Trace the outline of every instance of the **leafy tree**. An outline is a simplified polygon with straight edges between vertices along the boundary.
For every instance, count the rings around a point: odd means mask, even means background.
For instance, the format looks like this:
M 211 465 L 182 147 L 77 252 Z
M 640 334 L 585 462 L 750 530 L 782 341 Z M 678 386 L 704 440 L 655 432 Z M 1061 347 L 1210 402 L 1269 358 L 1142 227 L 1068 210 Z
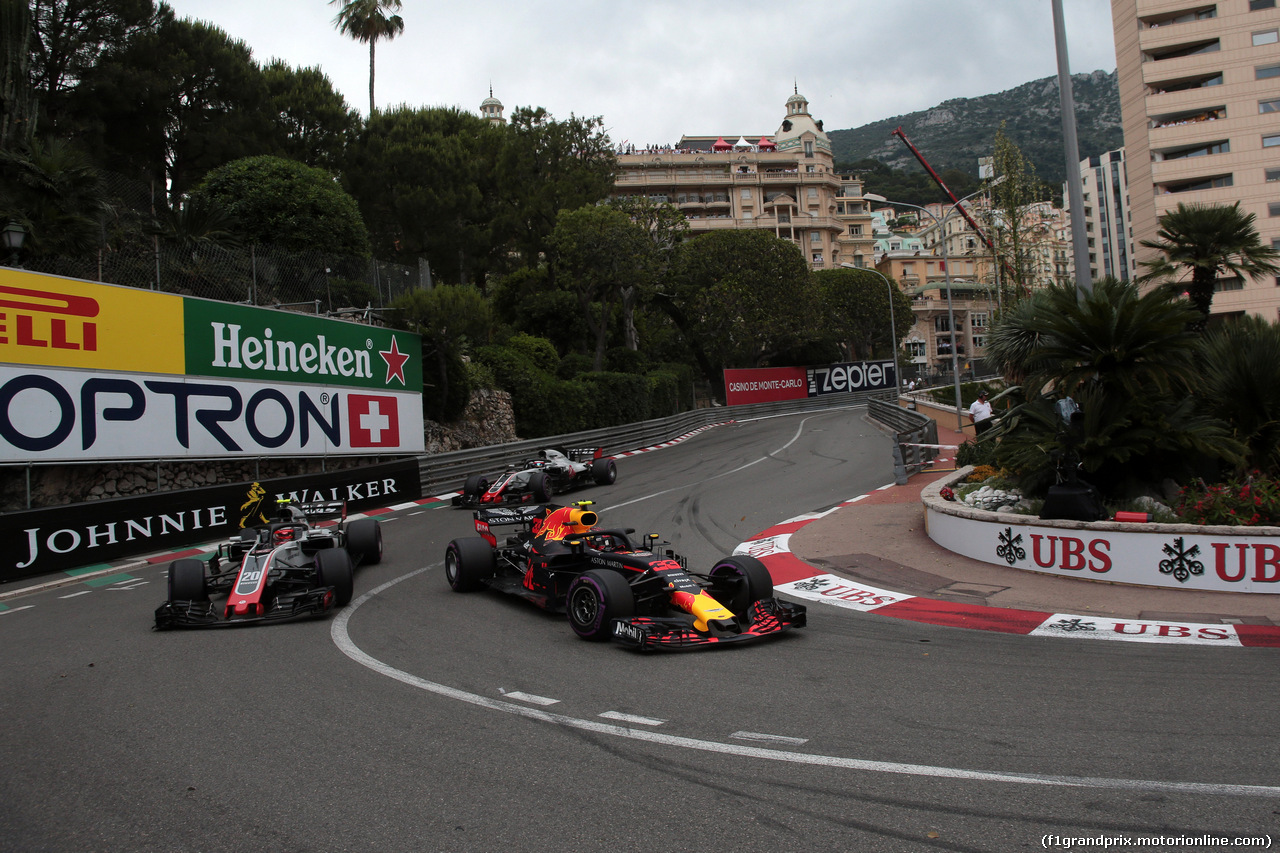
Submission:
M 1219 416 L 1230 424 L 1235 438 L 1244 444 L 1245 452 L 1243 468 L 1260 469 L 1272 476 L 1280 475 L 1280 327 L 1254 315 L 1232 319 L 1209 331 L 1203 341 L 1203 373 L 1197 396 L 1206 412 Z
M 260 156 L 236 160 L 209 172 L 196 194 L 223 208 L 236 220 L 236 231 L 246 242 L 272 244 L 291 251 L 318 249 L 332 254 L 368 257 L 369 238 L 355 201 L 340 188 L 329 173 L 297 162 L 269 156 Z
M 34 36 L 30 53 L 31 84 L 57 129 L 60 111 L 71 89 L 91 75 L 104 53 L 125 43 L 134 36 L 155 26 L 157 10 L 154 0 L 28 0 Z M 4 0 L 5 4 L 19 5 L 18 0 Z
M 160 6 L 158 26 L 132 35 L 126 42 L 107 51 L 91 77 L 75 90 L 74 106 L 79 120 L 86 123 L 85 139 L 91 151 L 117 171 L 147 176 L 156 187 L 167 188 L 169 199 L 180 199 L 212 168 L 238 158 L 270 150 L 271 122 L 263 76 L 245 43 L 206 23 L 175 19 L 168 6 Z
M 869 271 L 842 268 L 818 271 L 813 274 L 822 302 L 826 331 L 846 348 L 846 356 L 852 360 L 870 359 L 877 348 L 892 353 L 911 328 L 912 306 L 910 298 L 900 290 L 896 282 L 888 285 L 883 277 Z M 896 331 L 899 340 L 892 340 L 891 330 Z
M 579 309 L 595 339 L 593 371 L 602 370 L 613 309 L 626 289 L 643 289 L 651 273 L 654 245 L 647 231 L 621 211 L 607 206 L 586 206 L 578 209 L 561 211 L 552 238 L 558 280 L 576 295 Z
M 7 152 L 26 149 L 34 135 L 35 125 L 35 101 L 31 78 L 30 60 L 33 37 L 31 13 L 25 0 L 0 0 L 0 151 Z
M 502 202 L 495 225 L 506 235 L 527 266 L 536 266 L 548 255 L 551 234 L 560 211 L 576 209 L 605 199 L 611 193 L 616 165 L 616 154 L 599 118 L 580 118 L 572 116 L 566 121 L 556 121 L 543 109 L 518 108 L 512 115 L 498 162 L 499 196 Z
M 1001 439 L 996 454 L 1000 464 L 1015 472 L 1028 492 L 1040 492 L 1054 480 L 1056 463 L 1067 449 L 1067 434 L 1054 406 L 1062 397 L 1071 397 L 1083 408 L 1083 430 L 1076 439 L 1082 471 L 1106 494 L 1123 495 L 1155 482 L 1192 471 L 1195 464 L 1211 458 L 1233 458 L 1239 451 L 1220 420 L 1198 412 L 1191 394 L 1196 382 L 1196 337 L 1186 326 L 1195 313 L 1186 302 L 1160 290 L 1140 295 L 1135 283 L 1103 278 L 1083 300 L 1073 286 L 1054 285 L 1039 291 L 1017 308 L 1013 326 L 1003 316 L 990 331 L 990 348 L 1001 365 L 1011 365 L 1022 380 L 1022 401 L 987 436 Z
M 29 257 L 71 255 L 90 252 L 98 247 L 103 219 L 110 213 L 110 206 L 99 173 L 82 152 L 61 139 L 34 140 L 28 153 L 9 150 L 0 150 L 0 219 L 20 222 L 29 233 L 22 253 Z
M 819 298 L 806 261 L 796 244 L 760 230 L 723 230 L 699 236 L 679 246 L 669 289 L 659 295 L 660 304 L 680 329 L 706 378 L 722 390 L 724 368 L 766 366 L 783 351 L 813 338 L 819 323 Z
M 276 143 L 272 153 L 310 165 L 336 171 L 340 168 L 345 146 L 360 126 L 359 114 L 349 107 L 340 93 L 335 90 L 331 81 L 319 67 L 296 69 L 277 59 L 263 69 L 269 107 L 274 117 Z
M 609 205 L 627 215 L 631 220 L 645 229 L 654 245 L 651 275 L 620 288 L 620 306 L 623 327 L 624 345 L 631 350 L 638 350 L 640 339 L 636 324 L 636 311 L 639 306 L 652 301 L 656 282 L 665 280 L 669 275 L 675 250 L 688 236 L 690 232 L 688 220 L 677 207 L 669 203 L 655 202 L 647 196 L 624 196 L 610 199 Z
M 501 131 L 479 117 L 455 108 L 414 109 L 402 107 L 372 115 L 348 153 L 344 182 L 360 203 L 380 254 L 394 256 L 403 261 L 425 256 L 438 277 L 455 282 L 481 281 L 497 251 L 493 227 L 498 194 L 493 173 L 498 149 L 502 142 Z
M 424 388 L 424 406 L 436 420 L 448 421 L 460 417 L 468 401 L 470 390 L 463 370 L 460 378 L 456 367 L 471 347 L 486 341 L 491 321 L 490 310 L 482 294 L 474 286 L 440 285 L 430 290 L 418 289 L 398 298 L 392 305 L 397 327 L 416 332 L 422 336 L 423 348 L 424 380 L 434 388 Z
M 1042 184 L 1036 176 L 1035 167 L 1006 134 L 1003 121 L 995 136 L 993 155 L 995 173 L 999 182 L 992 189 L 993 207 L 988 235 L 995 245 L 998 261 L 1002 267 L 1001 287 L 1015 296 L 1027 292 L 1034 282 L 1031 255 L 1026 244 L 1028 236 L 1023 221 L 1023 212 L 1026 206 L 1042 199 L 1043 193 Z
M 1187 271 L 1191 271 L 1191 281 L 1185 284 L 1171 281 L 1169 286 L 1180 291 L 1184 289 L 1201 316 L 1196 322 L 1196 328 L 1202 331 L 1206 326 L 1212 303 L 1215 284 L 1222 273 L 1251 278 L 1280 273 L 1280 254 L 1262 242 L 1254 225 L 1256 215 L 1244 212 L 1237 202 L 1230 206 L 1179 203 L 1177 207 L 1160 217 L 1156 240 L 1143 240 L 1140 245 L 1157 250 L 1164 256 L 1143 264 L 1149 271 L 1139 278 L 1139 282 L 1170 280 Z
M 376 44 L 379 39 L 391 40 L 404 31 L 404 21 L 397 13 L 402 7 L 401 0 L 330 0 L 330 5 L 341 5 L 341 9 L 333 22 L 340 32 L 359 42 L 369 44 L 369 117 L 375 114 L 375 64 Z

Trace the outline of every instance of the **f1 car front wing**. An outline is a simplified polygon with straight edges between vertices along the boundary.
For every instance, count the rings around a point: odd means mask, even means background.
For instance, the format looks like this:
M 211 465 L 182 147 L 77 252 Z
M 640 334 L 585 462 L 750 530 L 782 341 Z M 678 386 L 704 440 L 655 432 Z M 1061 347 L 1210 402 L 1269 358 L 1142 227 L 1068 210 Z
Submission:
M 807 620 L 806 606 L 771 598 L 757 601 L 747 613 L 748 626 L 740 632 L 730 633 L 700 632 L 694 629 L 687 619 L 676 617 L 636 617 L 612 620 L 612 638 L 625 645 L 641 650 L 687 650 L 756 641 L 780 634 L 791 629 L 804 627 Z

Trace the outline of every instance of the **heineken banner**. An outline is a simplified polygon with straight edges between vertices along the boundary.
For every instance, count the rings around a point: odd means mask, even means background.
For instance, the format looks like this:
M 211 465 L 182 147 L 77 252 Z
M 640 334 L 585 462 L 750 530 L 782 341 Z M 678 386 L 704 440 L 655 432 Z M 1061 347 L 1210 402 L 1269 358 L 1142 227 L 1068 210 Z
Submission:
M 0 269 L 0 460 L 54 462 L 105 459 L 289 455 L 422 453 L 421 338 L 409 333 L 300 314 Z
M 262 526 L 277 518 L 277 499 L 286 498 L 301 503 L 342 502 L 350 512 L 408 502 L 422 497 L 418 461 L 404 460 L 342 471 L 82 503 L 64 507 L 0 514 L 0 583 L 201 543 L 218 543 L 245 527 Z

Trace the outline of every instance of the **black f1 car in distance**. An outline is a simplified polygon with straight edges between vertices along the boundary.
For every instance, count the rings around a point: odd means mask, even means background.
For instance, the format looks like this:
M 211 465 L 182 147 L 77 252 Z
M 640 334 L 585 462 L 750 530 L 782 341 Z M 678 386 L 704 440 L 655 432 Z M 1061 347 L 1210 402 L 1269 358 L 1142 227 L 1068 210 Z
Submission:
M 345 606 L 353 598 L 355 565 L 380 563 L 384 551 L 379 520 L 368 518 L 347 522 L 344 504 L 316 504 L 299 507 L 286 501 L 281 504 L 280 520 L 263 527 L 244 528 L 237 537 L 221 545 L 208 562 L 190 558 L 173 561 L 168 569 L 168 598 L 155 612 L 155 629 L 215 627 L 284 620 L 327 613 L 336 606 Z M 340 510 L 342 519 L 336 526 L 320 528 L 312 525 L 313 518 Z M 210 600 L 210 594 L 227 594 L 221 609 Z
M 454 506 L 470 507 L 519 503 L 547 503 L 555 495 L 586 485 L 611 485 L 617 480 L 616 460 L 603 455 L 603 448 L 548 448 L 538 452 L 537 456 L 514 464 L 492 482 L 484 475 L 472 475 L 467 478 L 461 494 L 451 499 Z
M 750 556 L 722 557 L 705 575 L 688 570 L 685 559 L 669 549 L 660 552 L 657 533 L 633 540 L 634 529 L 597 528 L 598 514 L 585 508 L 591 502 L 580 502 L 572 506 L 531 506 L 480 509 L 474 512 L 478 537 L 457 538 L 448 544 L 444 561 L 447 580 L 455 591 L 465 592 L 486 587 L 520 596 L 547 610 L 566 613 L 574 633 L 586 640 L 612 639 L 641 650 L 706 648 L 761 639 L 806 625 L 806 607 L 774 598 L 771 578 L 765 566 Z M 500 543 L 495 528 L 518 528 Z

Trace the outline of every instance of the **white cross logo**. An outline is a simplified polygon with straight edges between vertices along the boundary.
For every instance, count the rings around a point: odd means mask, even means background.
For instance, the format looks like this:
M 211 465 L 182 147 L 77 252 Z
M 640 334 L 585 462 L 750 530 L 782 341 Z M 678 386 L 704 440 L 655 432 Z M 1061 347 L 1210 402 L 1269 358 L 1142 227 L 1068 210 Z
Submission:
M 359 415 L 360 428 L 369 432 L 371 443 L 375 445 L 381 443 L 381 432 L 390 428 L 390 418 L 380 412 L 378 400 L 370 401 L 368 411 Z

